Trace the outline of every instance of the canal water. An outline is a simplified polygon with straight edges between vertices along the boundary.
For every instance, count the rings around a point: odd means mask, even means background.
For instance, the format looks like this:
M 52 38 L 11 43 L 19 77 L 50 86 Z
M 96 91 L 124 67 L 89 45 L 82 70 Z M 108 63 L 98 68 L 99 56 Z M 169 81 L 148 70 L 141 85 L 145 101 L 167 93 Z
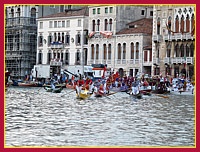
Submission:
M 32 146 L 41 146 L 39 147 L 52 146 L 63 147 L 77 146 L 86 147 L 84 146 L 106 147 L 110 146 L 119 147 L 124 146 L 128 147 L 157 146 L 175 146 L 179 147 L 186 146 L 191 147 L 195 146 L 195 103 L 193 95 L 173 95 L 173 94 L 161 96 L 155 95 L 149 96 L 145 96 L 141 99 L 135 99 L 123 92 L 119 92 L 103 98 L 96 98 L 92 96 L 86 100 L 82 100 L 76 99 L 75 93 L 76 92 L 66 88 L 60 93 L 53 93 L 47 92 L 42 88 L 30 88 L 10 87 L 5 94 L 5 146 Z

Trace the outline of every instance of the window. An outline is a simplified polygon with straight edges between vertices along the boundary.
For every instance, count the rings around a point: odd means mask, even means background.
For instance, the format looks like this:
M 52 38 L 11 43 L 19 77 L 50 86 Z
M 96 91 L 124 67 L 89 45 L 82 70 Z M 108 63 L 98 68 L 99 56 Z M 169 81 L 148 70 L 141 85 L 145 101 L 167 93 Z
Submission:
M 70 27 L 70 20 L 67 20 L 66 25 L 66 27 Z
M 48 37 L 48 43 L 47 41 L 48 45 L 49 47 L 52 41 L 52 37 L 51 32 Z
M 106 32 L 108 29 L 108 21 L 109 20 L 105 19 L 105 28 L 104 28 Z
M 136 59 L 139 59 L 139 43 L 137 41 L 136 46 Z
M 148 51 L 146 49 L 144 52 L 144 62 L 147 62 Z
M 171 31 L 171 19 L 172 21 L 171 15 L 168 19 L 168 34 L 172 33 L 171 32 L 170 29 Z
M 131 46 L 131 59 L 134 59 L 134 43 L 132 41 Z
M 76 36 L 76 45 L 80 45 L 81 43 L 81 34 L 79 32 Z
M 141 10 L 141 15 L 145 15 L 145 10 Z
M 49 21 L 49 28 L 53 28 L 53 22 L 51 21 Z
M 100 31 L 100 20 L 98 18 L 97 23 L 97 31 Z
M 187 15 L 186 20 L 186 32 L 189 32 L 190 30 L 190 26 L 189 15 Z
M 123 43 L 123 59 L 126 59 L 126 43 Z
M 100 8 L 97 8 L 97 14 L 100 14 Z
M 62 21 L 62 27 L 65 27 L 65 21 Z
M 160 35 L 160 18 L 158 18 L 157 21 L 157 35 Z
M 111 57 L 111 44 L 109 44 L 108 47 L 108 58 L 110 61 Z
M 98 61 L 99 57 L 99 46 L 100 45 L 96 44 L 96 58 Z
M 107 53 L 106 44 L 104 44 L 103 47 L 103 59 L 106 60 L 107 58 Z
M 55 8 L 55 5 L 51 5 L 48 7 L 52 8 Z
M 91 59 L 94 59 L 94 44 L 92 44 L 91 47 Z
M 113 7 L 110 7 L 110 13 L 113 13 Z
M 39 24 L 39 28 L 42 29 L 43 29 L 43 22 L 40 22 Z
M 108 12 L 108 8 L 106 6 L 105 11 L 106 15 Z
M 112 19 L 109 19 L 109 26 L 111 32 L 112 30 Z
M 150 16 L 153 16 L 153 11 L 150 11 Z
M 175 21 L 175 32 L 179 32 L 179 18 L 177 14 Z
M 60 29 L 61 25 L 61 21 L 58 21 L 58 26 Z
M 69 45 L 70 41 L 70 35 L 67 33 L 65 36 L 65 44 L 68 45 Z
M 79 18 L 78 23 L 78 27 L 81 27 L 81 20 Z
M 118 59 L 121 59 L 121 44 L 118 44 Z
M 93 9 L 93 14 L 96 14 L 96 9 Z
M 54 21 L 54 28 L 57 28 L 57 21 Z
M 184 16 L 182 14 L 181 21 L 181 25 L 180 32 L 182 32 L 183 34 L 184 30 Z
M 171 54 L 171 47 L 170 43 L 167 47 L 167 57 L 169 58 Z
M 93 20 L 92 23 L 92 31 L 95 31 L 95 20 Z

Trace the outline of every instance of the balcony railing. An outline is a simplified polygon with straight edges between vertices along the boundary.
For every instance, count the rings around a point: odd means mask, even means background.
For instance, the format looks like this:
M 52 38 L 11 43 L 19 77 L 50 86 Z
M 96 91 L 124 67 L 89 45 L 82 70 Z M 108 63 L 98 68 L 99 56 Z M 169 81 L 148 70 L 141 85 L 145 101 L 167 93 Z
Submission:
M 194 64 L 194 57 L 186 57 L 186 64 Z
M 168 57 L 165 57 L 164 60 L 165 65 L 166 64 L 170 64 L 171 63 L 170 60 L 172 58 Z
M 60 47 L 60 49 L 64 48 L 64 46 L 62 42 L 52 42 L 50 46 L 52 49 L 59 49 Z
M 56 61 L 50 61 L 50 65 L 53 66 L 62 66 L 62 62 Z
M 154 66 L 155 65 L 159 65 L 160 63 L 160 62 L 159 58 L 154 58 L 153 61 Z
M 152 39 L 153 39 L 154 42 L 161 42 L 163 38 L 162 35 L 153 35 Z

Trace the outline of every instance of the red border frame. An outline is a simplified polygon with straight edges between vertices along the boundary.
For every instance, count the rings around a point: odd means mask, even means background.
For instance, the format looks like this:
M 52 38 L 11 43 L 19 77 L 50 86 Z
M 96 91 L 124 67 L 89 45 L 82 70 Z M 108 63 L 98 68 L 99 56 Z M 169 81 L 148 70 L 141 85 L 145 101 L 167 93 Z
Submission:
M 126 152 L 131 151 L 143 151 L 147 152 L 152 151 L 187 151 L 191 152 L 198 151 L 199 146 L 198 145 L 198 132 L 196 129 L 196 148 L 4 148 L 4 101 L 5 97 L 1 96 L 2 101 L 0 103 L 1 110 L 1 114 L 0 118 L 2 123 L 0 131 L 1 131 L 0 151 L 5 152 L 14 152 L 33 151 L 41 152 L 48 151 L 60 151 L 58 152 L 67 151 L 83 151 L 88 152 L 92 151 L 99 152 L 103 150 L 104 151 L 113 151 L 117 152 L 126 151 Z M 67 2 L 71 4 L 162 4 L 174 4 L 196 4 L 196 20 L 198 20 L 199 19 L 199 15 L 200 13 L 198 9 L 199 4 L 194 1 L 196 0 L 191 0 L 186 2 L 185 0 L 180 3 L 174 3 L 174 1 L 170 2 L 169 0 L 161 0 L 163 1 L 155 0 L 153 1 L 147 0 L 143 2 L 138 0 L 130 1 L 127 0 L 125 1 L 120 2 L 116 0 L 102 1 L 95 1 L 86 0 L 88 1 L 80 0 L 70 0 L 66 1 L 62 0 L 56 0 L 56 4 L 64 4 Z M 2 19 L 4 19 L 4 4 L 52 4 L 50 3 L 55 4 L 54 0 L 49 1 L 39 0 L 35 1 L 31 0 L 27 1 L 21 0 L 16 1 L 12 0 L 8 1 L 4 0 L 5 1 L 1 1 L 2 5 L 0 5 L 0 9 L 1 11 L 0 15 Z M 3 73 L 0 77 L 1 94 L 5 95 L 4 92 L 4 71 L 5 73 L 4 64 L 4 49 L 1 51 L 2 55 L 0 56 L 2 64 L 0 64 L 1 72 Z M 196 127 L 198 130 L 198 111 L 199 107 L 198 100 L 199 96 L 197 94 L 196 96 Z M 198 68 L 198 62 L 199 54 L 197 54 L 197 50 L 199 50 L 199 46 L 197 44 L 199 43 L 196 43 L 196 77 L 199 73 Z M 2 40 L 2 48 L 4 48 L 4 26 L 1 26 Z M 195 29 L 196 37 L 197 38 L 198 33 L 198 29 Z M 200 79 L 196 79 L 196 84 L 198 84 Z M 4 25 L 4 21 L 5 20 L 1 20 L 2 25 Z M 197 91 L 199 87 L 199 86 L 195 85 L 196 89 Z M 196 27 L 198 27 L 198 22 L 196 21 Z

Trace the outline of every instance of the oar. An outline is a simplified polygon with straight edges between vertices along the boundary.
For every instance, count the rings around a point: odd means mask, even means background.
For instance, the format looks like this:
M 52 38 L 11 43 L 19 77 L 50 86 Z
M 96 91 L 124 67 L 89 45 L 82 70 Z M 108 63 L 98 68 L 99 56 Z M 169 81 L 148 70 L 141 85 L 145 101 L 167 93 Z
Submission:
M 154 94 L 160 97 L 167 98 L 168 98 L 170 97 L 158 94 Z
M 44 87 L 40 87 L 41 88 L 37 90 L 39 91 L 42 90 L 40 89 Z
M 62 98 L 64 95 L 68 95 L 76 90 L 73 90 L 69 92 L 65 92 L 68 93 L 61 96 Z

